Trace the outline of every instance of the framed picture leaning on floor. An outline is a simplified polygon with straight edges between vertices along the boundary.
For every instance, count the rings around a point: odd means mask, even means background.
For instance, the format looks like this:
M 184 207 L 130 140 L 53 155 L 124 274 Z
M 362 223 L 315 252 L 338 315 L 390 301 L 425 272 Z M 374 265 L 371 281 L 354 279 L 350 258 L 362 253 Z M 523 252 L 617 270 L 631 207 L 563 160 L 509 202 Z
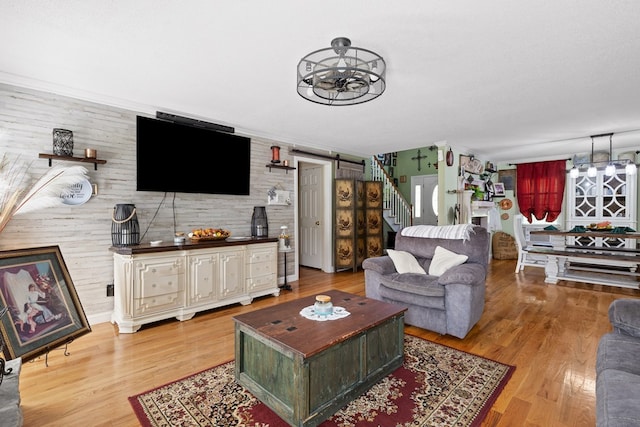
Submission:
M 58 246 L 51 246 L 5 251 L 0 252 L 0 309 L 7 307 L 9 312 L 0 319 L 0 332 L 5 343 L 4 353 L 7 360 L 19 357 L 26 361 L 34 358 L 90 332 L 91 330 Z

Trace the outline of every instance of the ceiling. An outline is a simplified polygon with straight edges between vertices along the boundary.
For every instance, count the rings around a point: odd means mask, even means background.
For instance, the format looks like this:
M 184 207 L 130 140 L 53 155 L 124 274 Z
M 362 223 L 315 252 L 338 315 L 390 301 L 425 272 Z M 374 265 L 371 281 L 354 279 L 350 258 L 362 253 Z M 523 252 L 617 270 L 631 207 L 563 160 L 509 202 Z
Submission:
M 49 91 L 149 113 L 167 112 L 235 127 L 238 133 L 302 146 L 362 156 L 444 144 L 487 161 L 502 162 L 552 159 L 592 150 L 590 135 L 613 132 L 614 151 L 640 147 L 640 0 L 541 0 L 533 2 L 506 0 L 408 0 L 396 2 L 376 0 L 305 2 L 289 0 L 184 1 L 154 0 L 3 0 L 0 4 L 0 82 Z M 328 47 L 334 37 L 349 37 L 353 45 L 380 53 L 387 63 L 387 90 L 374 101 L 352 106 L 326 106 L 309 102 L 296 93 L 296 65 L 309 52 Z M 596 138 L 596 150 L 609 148 L 609 138 Z

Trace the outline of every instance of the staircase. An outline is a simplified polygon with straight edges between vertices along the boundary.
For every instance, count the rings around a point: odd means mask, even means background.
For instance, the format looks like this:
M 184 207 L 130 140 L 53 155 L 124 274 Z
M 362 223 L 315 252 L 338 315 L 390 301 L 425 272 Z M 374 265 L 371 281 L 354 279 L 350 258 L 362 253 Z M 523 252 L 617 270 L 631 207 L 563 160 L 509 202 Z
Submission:
M 375 181 L 382 181 L 383 185 L 383 217 L 391 229 L 396 232 L 402 228 L 411 225 L 412 219 L 412 207 L 398 190 L 390 177 L 377 157 L 373 156 L 371 159 L 371 179 Z

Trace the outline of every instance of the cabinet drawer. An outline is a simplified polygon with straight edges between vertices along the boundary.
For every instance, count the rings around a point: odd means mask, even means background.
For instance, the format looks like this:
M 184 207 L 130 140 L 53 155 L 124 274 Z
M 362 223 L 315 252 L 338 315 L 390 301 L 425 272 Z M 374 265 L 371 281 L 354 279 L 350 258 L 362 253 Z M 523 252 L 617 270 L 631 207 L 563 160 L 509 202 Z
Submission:
M 182 290 L 181 287 L 181 280 L 179 275 L 177 274 L 162 276 L 160 275 L 151 274 L 147 275 L 144 275 L 141 283 L 140 293 L 139 297 L 144 299 L 150 297 L 167 294 L 174 294 Z
M 270 262 L 263 262 L 257 263 L 249 264 L 249 272 L 248 276 L 253 277 L 275 273 L 275 264 Z
M 276 279 L 275 274 L 270 274 L 256 277 L 252 277 L 247 280 L 246 284 L 249 291 L 257 289 L 262 289 L 276 286 Z
M 134 314 L 138 316 L 181 307 L 184 305 L 184 292 L 175 292 L 173 293 L 167 293 L 162 295 L 150 296 L 140 299 L 136 299 L 134 302 Z
M 248 264 L 265 263 L 271 263 L 275 261 L 276 254 L 275 249 L 270 249 L 266 250 L 257 250 L 251 251 L 248 260 Z

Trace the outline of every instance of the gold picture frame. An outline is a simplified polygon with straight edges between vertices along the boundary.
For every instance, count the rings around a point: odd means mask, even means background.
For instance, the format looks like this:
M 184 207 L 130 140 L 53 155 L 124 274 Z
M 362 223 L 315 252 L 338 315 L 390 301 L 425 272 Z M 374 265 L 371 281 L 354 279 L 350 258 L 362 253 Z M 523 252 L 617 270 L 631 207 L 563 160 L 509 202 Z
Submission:
M 65 345 L 78 337 L 91 332 L 91 329 L 58 246 L 43 247 L 12 250 L 0 252 L 0 310 L 7 308 L 9 312 L 0 319 L 0 331 L 4 344 L 3 353 L 8 360 L 21 357 L 23 361 L 27 361 L 58 347 Z

